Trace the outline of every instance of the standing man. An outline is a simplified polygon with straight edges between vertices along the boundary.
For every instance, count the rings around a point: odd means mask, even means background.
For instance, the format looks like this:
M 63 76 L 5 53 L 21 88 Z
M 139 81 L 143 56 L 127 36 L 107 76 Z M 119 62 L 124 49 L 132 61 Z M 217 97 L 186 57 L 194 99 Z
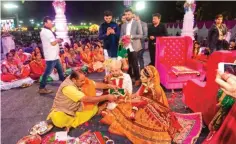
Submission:
M 210 49 L 210 53 L 213 53 L 215 51 L 222 50 L 228 48 L 228 42 L 225 40 L 227 32 L 227 28 L 225 24 L 223 24 L 223 16 L 224 15 L 220 14 L 215 17 L 215 25 L 214 23 L 210 29 L 209 28 L 208 35 L 208 46 Z
M 120 29 L 122 25 L 122 24 L 126 23 L 126 19 L 125 14 L 122 14 L 120 26 L 119 24 Z
M 143 55 L 145 51 L 145 40 L 147 39 L 148 33 L 147 23 L 144 22 L 140 20 L 140 15 L 136 14 L 135 13 L 135 17 L 134 15 L 136 21 L 141 24 L 143 35 L 142 39 L 141 40 L 142 48 L 138 53 L 138 58 L 140 69 L 140 70 L 144 68 L 144 60 Z
M 153 23 L 148 29 L 148 30 L 149 46 L 148 44 L 149 48 L 151 62 L 150 65 L 156 66 L 155 65 L 155 58 L 156 50 L 155 52 L 156 44 L 156 37 L 166 36 L 168 35 L 167 30 L 164 24 L 160 23 L 161 19 L 161 15 L 158 13 L 152 15 L 153 19 L 153 21 L 152 19 Z
M 44 25 L 44 29 L 43 27 L 40 33 L 40 36 L 42 43 L 44 55 L 46 62 L 46 68 L 42 77 L 42 81 L 41 79 L 39 90 L 38 93 L 42 94 L 46 94 L 54 92 L 45 88 L 46 86 L 46 82 L 47 78 L 52 72 L 55 67 L 59 75 L 60 80 L 62 81 L 64 80 L 64 76 L 63 71 L 59 58 L 59 43 L 60 43 L 64 40 L 60 39 L 57 39 L 55 35 L 51 30 L 53 26 L 52 19 L 49 17 L 45 17 L 43 21 Z
M 2 45 L 1 45 L 3 49 L 3 53 L 4 57 L 3 55 L 4 58 L 9 51 L 10 53 L 10 50 L 15 49 L 15 45 L 14 38 L 8 31 L 3 31 L 2 36 L 1 34 L 1 39 Z
M 112 19 L 112 12 L 110 11 L 105 11 L 104 14 L 104 18 L 105 22 L 100 25 L 99 32 L 99 39 L 104 41 L 104 51 L 105 55 L 107 50 L 107 52 L 109 57 L 112 58 L 117 58 L 118 42 L 119 44 L 120 29 L 117 23 L 113 22 Z
M 126 9 L 125 11 L 126 23 L 122 25 L 121 30 L 121 37 L 125 35 L 130 37 L 132 41 L 126 48 L 128 51 L 128 57 L 129 67 L 128 74 L 129 72 L 130 76 L 134 76 L 135 80 L 135 86 L 139 86 L 141 84 L 140 81 L 140 74 L 138 64 L 138 52 L 142 49 L 141 40 L 143 37 L 142 27 L 141 26 L 137 21 L 133 20 L 133 13 L 131 9 Z

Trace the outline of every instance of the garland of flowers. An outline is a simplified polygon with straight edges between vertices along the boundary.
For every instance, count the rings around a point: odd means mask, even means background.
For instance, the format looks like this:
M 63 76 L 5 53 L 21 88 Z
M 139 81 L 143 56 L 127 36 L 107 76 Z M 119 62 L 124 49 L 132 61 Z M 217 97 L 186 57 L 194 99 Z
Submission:
M 126 36 L 123 36 L 119 42 L 118 51 L 118 57 L 125 58 L 129 57 L 128 56 L 127 49 L 126 48 L 131 42 L 131 38 L 130 37 L 125 35 Z

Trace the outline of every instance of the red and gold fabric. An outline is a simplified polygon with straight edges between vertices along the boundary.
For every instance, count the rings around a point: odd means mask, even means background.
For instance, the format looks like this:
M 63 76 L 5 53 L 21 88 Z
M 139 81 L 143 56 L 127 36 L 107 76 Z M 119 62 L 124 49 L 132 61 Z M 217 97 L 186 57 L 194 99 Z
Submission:
M 172 71 L 176 76 L 183 75 L 194 75 L 192 74 L 199 76 L 200 74 L 200 72 L 192 69 L 185 66 L 172 66 Z
M 62 65 L 63 71 L 64 73 L 66 71 L 67 67 L 65 59 L 65 55 L 63 54 L 61 55 L 60 56 L 60 61 Z
M 134 143 L 136 144 L 151 143 L 171 143 L 172 138 L 174 135 L 181 127 L 178 123 L 177 119 L 173 116 L 169 109 L 163 105 L 152 100 L 147 98 L 143 99 L 148 102 L 148 105 L 143 108 L 139 108 L 135 115 L 135 121 L 134 121 L 130 119 L 130 113 L 132 113 L 132 108 L 133 106 L 129 103 L 124 103 L 120 104 L 113 110 L 108 114 L 104 116 L 104 118 L 100 121 L 106 124 L 110 125 L 109 130 L 109 132 L 123 136 L 125 136 Z
M 95 82 L 87 78 L 86 78 L 85 82 L 82 87 L 81 90 L 82 88 L 83 93 L 87 96 L 96 96 L 96 89 Z M 92 110 L 96 105 L 96 103 L 91 103 L 83 102 L 83 110 Z
M 158 72 L 154 66 L 147 66 L 149 67 L 145 67 L 145 68 L 149 74 L 152 79 L 152 84 L 150 85 L 146 85 L 148 84 L 143 83 L 140 88 L 137 92 L 136 94 L 139 96 L 142 96 L 147 97 L 154 100 L 155 101 L 159 102 L 166 106 L 167 107 L 169 107 L 168 101 L 166 95 L 164 91 L 160 85 L 160 77 Z
M 129 102 L 125 103 L 125 102 L 119 104 L 114 110 L 108 111 L 108 115 L 107 113 L 100 122 L 110 125 L 109 130 L 112 133 L 127 137 L 133 143 L 138 144 L 142 144 L 146 143 L 147 144 L 156 143 L 167 144 L 171 143 L 172 139 L 178 131 L 180 131 L 182 127 L 181 126 L 176 118 L 172 113 L 169 107 L 167 99 L 165 94 L 163 90 L 160 85 L 160 80 L 159 75 L 155 67 L 148 66 L 148 70 L 150 78 L 152 78 L 152 85 L 148 86 L 144 84 L 139 90 L 136 95 L 137 102 L 131 103 L 134 99 Z M 137 106 L 138 108 L 133 119 L 130 118 L 131 113 L 133 113 L 133 106 Z M 139 98 L 140 102 L 138 102 Z
M 80 55 L 81 53 L 81 57 L 82 61 L 88 64 L 92 63 L 93 61 L 93 57 L 92 59 L 93 55 L 94 54 L 90 53 L 81 52 Z
M 26 62 L 27 58 L 27 55 L 23 54 L 21 55 L 17 55 L 16 53 L 15 58 L 18 62 L 24 64 L 22 63 Z
M 82 52 L 80 53 L 81 59 L 85 64 L 88 68 L 88 72 L 90 73 L 93 72 L 93 54 L 92 53 L 88 53 Z
M 94 62 L 98 61 L 103 62 L 105 61 L 105 58 L 103 54 L 99 52 L 94 53 L 96 52 L 93 53 L 94 58 Z
M 29 69 L 28 65 L 22 66 L 24 65 L 20 65 L 16 60 L 11 61 L 13 62 L 4 61 L 2 65 L 2 69 L 1 80 L 5 82 L 10 82 L 15 80 L 22 79 L 28 77 L 30 73 L 30 69 Z
M 35 80 L 40 78 L 40 77 L 44 72 L 46 67 L 46 63 L 44 59 L 40 59 L 42 60 L 40 61 L 39 62 L 35 60 L 31 61 L 29 65 L 31 70 L 30 77 Z

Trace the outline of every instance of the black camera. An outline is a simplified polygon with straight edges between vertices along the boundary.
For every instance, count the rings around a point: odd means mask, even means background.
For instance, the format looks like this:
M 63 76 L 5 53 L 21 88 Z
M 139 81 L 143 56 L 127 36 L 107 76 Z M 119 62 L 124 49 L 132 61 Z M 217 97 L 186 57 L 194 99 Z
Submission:
M 61 43 L 59 44 L 60 52 L 58 53 L 63 54 L 64 54 L 64 50 L 62 44 Z

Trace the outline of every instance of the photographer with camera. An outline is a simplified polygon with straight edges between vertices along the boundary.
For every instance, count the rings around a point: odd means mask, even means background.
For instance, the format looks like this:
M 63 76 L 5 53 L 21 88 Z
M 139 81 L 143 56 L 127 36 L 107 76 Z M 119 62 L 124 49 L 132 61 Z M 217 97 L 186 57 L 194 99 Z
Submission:
M 63 40 L 61 39 L 57 39 L 55 34 L 52 31 L 53 23 L 51 18 L 49 17 L 45 17 L 43 21 L 44 25 L 44 29 L 43 27 L 40 33 L 40 36 L 42 43 L 44 55 L 46 62 L 46 68 L 43 75 L 42 74 L 42 79 L 40 83 L 40 87 L 39 88 L 38 93 L 42 94 L 46 94 L 54 92 L 45 88 L 46 86 L 46 82 L 47 78 L 52 72 L 55 67 L 59 75 L 59 79 L 62 81 L 64 81 L 64 76 L 63 71 L 59 58 L 59 50 L 60 52 L 59 44 L 63 42 Z

